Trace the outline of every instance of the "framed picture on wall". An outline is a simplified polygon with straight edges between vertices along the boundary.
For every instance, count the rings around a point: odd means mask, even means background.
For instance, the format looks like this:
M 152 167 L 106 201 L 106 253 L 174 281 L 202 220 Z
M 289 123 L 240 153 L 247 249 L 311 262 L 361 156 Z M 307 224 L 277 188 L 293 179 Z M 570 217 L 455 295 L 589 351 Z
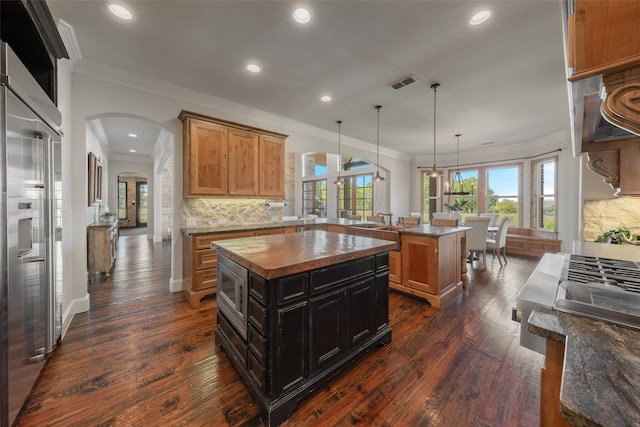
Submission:
M 88 206 L 92 206 L 96 201 L 95 192 L 96 178 L 95 173 L 97 165 L 97 158 L 91 151 L 88 155 Z
M 91 151 L 88 155 L 88 206 L 91 206 L 102 200 L 102 165 L 94 154 Z

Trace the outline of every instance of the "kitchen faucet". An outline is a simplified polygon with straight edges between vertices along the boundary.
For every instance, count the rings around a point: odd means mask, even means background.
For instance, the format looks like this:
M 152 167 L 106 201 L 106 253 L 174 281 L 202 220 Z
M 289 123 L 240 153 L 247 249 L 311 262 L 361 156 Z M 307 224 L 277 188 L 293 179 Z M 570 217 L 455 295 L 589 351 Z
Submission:
M 380 212 L 375 215 L 380 216 L 388 216 L 389 221 L 388 224 L 391 225 L 392 225 L 392 218 L 393 214 L 391 213 L 380 213 Z

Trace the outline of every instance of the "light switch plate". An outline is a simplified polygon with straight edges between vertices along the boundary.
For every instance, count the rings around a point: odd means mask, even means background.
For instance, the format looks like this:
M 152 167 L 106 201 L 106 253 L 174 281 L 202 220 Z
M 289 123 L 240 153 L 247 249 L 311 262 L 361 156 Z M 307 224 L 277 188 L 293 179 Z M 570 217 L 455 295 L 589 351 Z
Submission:
M 224 225 L 222 224 L 227 224 L 228 220 L 225 218 L 220 218 L 222 219 L 218 219 L 218 224 Z
M 187 218 L 187 227 L 193 227 L 197 225 L 197 219 L 195 218 Z

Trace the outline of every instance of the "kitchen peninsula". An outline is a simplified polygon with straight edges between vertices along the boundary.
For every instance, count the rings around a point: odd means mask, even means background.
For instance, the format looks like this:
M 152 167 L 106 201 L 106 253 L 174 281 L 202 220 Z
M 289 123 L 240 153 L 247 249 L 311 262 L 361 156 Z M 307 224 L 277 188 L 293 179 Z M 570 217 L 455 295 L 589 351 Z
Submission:
M 311 393 L 376 345 L 391 343 L 391 331 L 388 321 L 389 251 L 397 248 L 394 242 L 353 235 L 318 231 L 305 231 L 212 242 L 211 247 L 217 251 L 218 272 L 216 343 L 223 348 L 258 401 L 269 425 L 278 425 L 286 420 L 298 401 Z
M 220 240 L 272 234 L 286 234 L 309 230 L 322 230 L 336 233 L 349 234 L 388 240 L 395 243 L 397 247 L 389 252 L 389 279 L 391 289 L 411 295 L 427 301 L 436 308 L 456 295 L 457 291 L 467 284 L 466 245 L 466 235 L 468 227 L 450 227 L 423 225 L 412 227 L 398 227 L 347 219 L 326 218 L 322 219 L 303 219 L 273 223 L 183 228 L 183 293 L 193 306 L 197 306 L 204 296 L 216 293 L 217 272 L 216 267 L 216 251 L 210 248 L 211 242 Z

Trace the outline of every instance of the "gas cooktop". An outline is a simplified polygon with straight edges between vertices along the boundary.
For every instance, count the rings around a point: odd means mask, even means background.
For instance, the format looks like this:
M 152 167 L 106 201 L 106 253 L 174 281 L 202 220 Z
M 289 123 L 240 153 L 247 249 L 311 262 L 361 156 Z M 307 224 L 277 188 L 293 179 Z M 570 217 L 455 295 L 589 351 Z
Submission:
M 574 255 L 567 255 L 555 302 L 553 309 L 633 328 L 640 329 L 640 262 L 611 259 L 594 256 Z

